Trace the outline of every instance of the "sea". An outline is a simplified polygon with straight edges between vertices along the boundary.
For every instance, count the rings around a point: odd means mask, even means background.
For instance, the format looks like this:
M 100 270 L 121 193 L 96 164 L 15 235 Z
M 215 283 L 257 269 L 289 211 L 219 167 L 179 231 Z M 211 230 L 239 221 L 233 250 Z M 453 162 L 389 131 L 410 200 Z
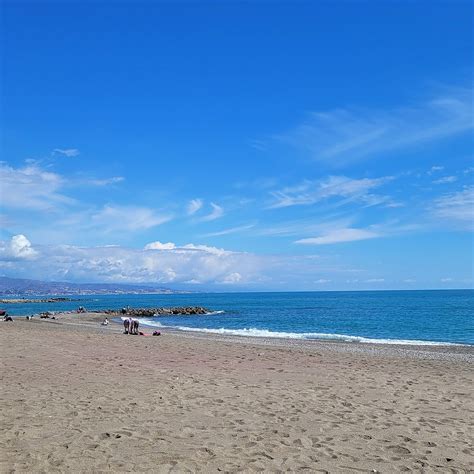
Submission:
M 175 330 L 252 337 L 266 337 L 294 339 L 313 339 L 369 343 L 432 345 L 458 344 L 474 346 L 474 290 L 434 290 L 430 291 L 372 291 L 245 293 L 143 294 L 128 294 L 71 296 L 72 301 L 53 303 L 25 303 L 0 305 L 13 316 L 24 316 L 46 311 L 70 311 L 82 306 L 88 310 L 117 309 L 128 306 L 135 308 L 150 308 L 180 306 L 202 306 L 209 309 L 209 314 L 190 316 L 161 316 L 141 319 L 142 327 L 164 330 L 171 328 Z

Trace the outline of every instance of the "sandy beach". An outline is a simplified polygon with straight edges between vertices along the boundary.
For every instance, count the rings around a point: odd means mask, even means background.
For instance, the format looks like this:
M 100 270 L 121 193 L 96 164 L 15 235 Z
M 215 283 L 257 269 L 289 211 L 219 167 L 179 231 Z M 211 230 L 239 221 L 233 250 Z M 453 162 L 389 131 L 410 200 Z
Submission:
M 319 342 L 294 342 L 215 337 L 164 331 L 161 337 L 125 336 L 118 325 L 100 327 L 101 315 L 63 315 L 54 321 L 24 320 L 0 324 L 2 366 L 1 385 L 0 472 L 264 472 L 296 471 L 323 472 L 472 472 L 474 468 L 474 347 L 411 347 Z

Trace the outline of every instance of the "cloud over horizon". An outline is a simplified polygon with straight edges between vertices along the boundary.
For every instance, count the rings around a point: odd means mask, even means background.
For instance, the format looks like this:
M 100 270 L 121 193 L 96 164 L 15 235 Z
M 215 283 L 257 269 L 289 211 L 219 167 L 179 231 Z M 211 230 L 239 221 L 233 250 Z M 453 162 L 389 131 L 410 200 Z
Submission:
M 23 235 L 15 235 L 8 241 L 0 241 L 0 272 L 8 275 L 11 271 L 16 277 L 89 282 L 183 284 L 205 284 L 218 285 L 243 284 L 258 279 L 261 265 L 260 258 L 250 253 L 238 252 L 202 245 L 188 244 L 181 246 L 171 243 L 152 242 L 141 249 L 136 249 L 118 246 L 83 247 L 68 245 L 41 245 L 35 246 Z M 16 261 L 16 267 L 12 268 L 12 261 Z

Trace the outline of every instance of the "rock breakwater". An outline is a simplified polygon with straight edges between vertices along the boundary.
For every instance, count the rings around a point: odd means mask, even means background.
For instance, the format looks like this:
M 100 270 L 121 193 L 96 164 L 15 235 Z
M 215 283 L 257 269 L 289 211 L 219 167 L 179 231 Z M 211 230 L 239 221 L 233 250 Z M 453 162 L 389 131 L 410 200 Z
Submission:
M 182 315 L 202 315 L 210 313 L 210 310 L 199 306 L 192 307 L 150 308 L 123 308 L 120 310 L 113 309 L 105 310 L 103 312 L 110 315 L 128 315 L 134 317 L 148 317 L 159 316 Z

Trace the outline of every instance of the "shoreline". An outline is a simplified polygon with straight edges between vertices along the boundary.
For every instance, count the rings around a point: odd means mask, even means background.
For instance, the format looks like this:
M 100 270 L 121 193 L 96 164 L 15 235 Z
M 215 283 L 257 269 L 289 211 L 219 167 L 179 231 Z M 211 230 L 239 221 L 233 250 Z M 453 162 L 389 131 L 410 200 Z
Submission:
M 243 335 L 224 334 L 187 330 L 182 330 L 171 327 L 156 327 L 143 324 L 139 327 L 145 327 L 149 330 L 156 329 L 168 335 L 199 340 L 215 341 L 258 346 L 269 346 L 307 350 L 323 349 L 334 352 L 341 352 L 377 355 L 389 355 L 398 357 L 425 358 L 451 360 L 463 360 L 470 363 L 474 363 L 474 345 L 449 343 L 407 344 L 400 343 L 368 342 L 350 341 L 323 339 L 306 339 L 275 337 L 259 337 Z M 30 321 L 21 316 L 15 316 L 16 322 L 55 324 L 70 326 L 75 326 L 85 329 L 97 329 L 122 334 L 123 330 L 121 323 L 116 318 L 110 319 L 110 323 L 106 328 L 100 325 L 101 321 L 110 315 L 100 312 L 90 312 L 80 313 L 72 312 L 55 312 L 54 316 L 58 319 L 42 319 L 36 318 Z
M 474 470 L 474 380 L 473 363 L 474 351 L 469 348 L 396 346 L 333 342 L 265 340 L 163 330 L 160 338 L 123 335 L 120 325 L 101 326 L 102 314 L 64 314 L 55 320 L 21 320 L 0 323 L 0 340 L 5 362 L 0 377 L 2 388 L 2 429 L 0 433 L 0 471 L 5 472 L 234 472 L 319 470 L 332 473 L 425 471 L 430 472 L 468 472 Z

